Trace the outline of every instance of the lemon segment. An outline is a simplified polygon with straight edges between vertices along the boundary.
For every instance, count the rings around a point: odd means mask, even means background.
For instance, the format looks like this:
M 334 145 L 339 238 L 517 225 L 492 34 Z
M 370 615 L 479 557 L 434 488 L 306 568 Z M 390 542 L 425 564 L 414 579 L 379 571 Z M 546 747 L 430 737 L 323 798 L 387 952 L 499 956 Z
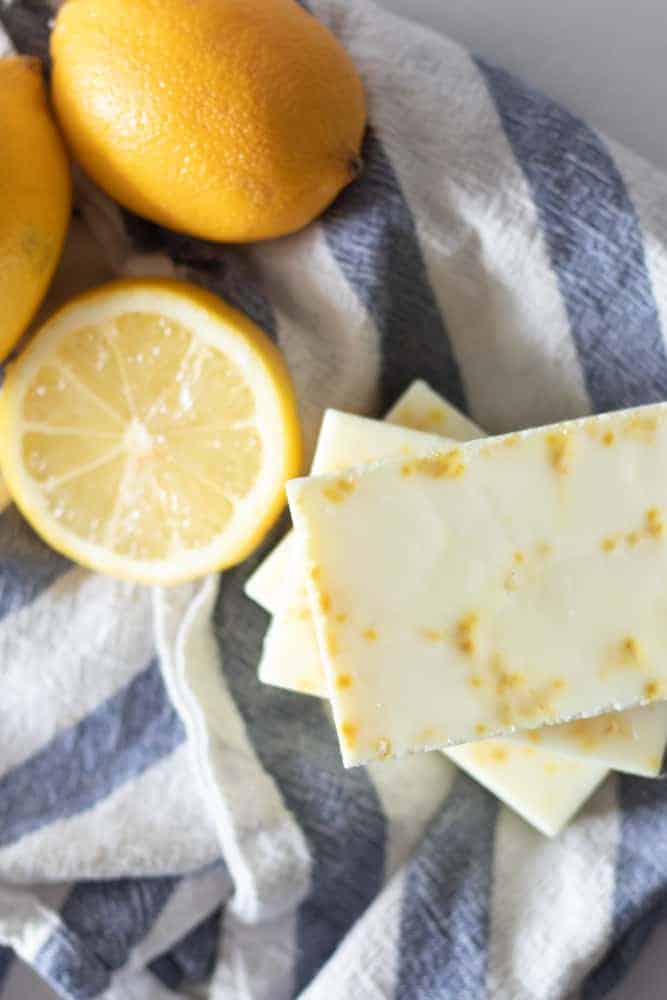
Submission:
M 10 366 L 0 400 L 0 460 L 11 494 L 33 527 L 50 545 L 87 567 L 142 582 L 166 584 L 187 580 L 240 561 L 259 542 L 284 505 L 284 481 L 298 473 L 301 453 L 296 404 L 288 374 L 278 350 L 249 320 L 213 296 L 188 283 L 164 280 L 114 282 L 74 299 L 46 323 L 17 362 Z

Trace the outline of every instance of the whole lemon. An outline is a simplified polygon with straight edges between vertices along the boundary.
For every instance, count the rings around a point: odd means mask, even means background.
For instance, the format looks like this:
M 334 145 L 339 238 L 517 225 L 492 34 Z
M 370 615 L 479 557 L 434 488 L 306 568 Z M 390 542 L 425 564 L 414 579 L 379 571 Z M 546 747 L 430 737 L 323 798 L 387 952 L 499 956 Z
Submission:
M 324 26 L 292 0 L 67 0 L 58 15 L 51 41 L 54 105 L 76 158 L 96 182 L 117 201 L 137 213 L 176 230 L 218 241 L 248 241 L 279 236 L 297 230 L 316 217 L 357 174 L 365 119 L 363 86 L 346 52 Z
M 70 215 L 71 201 L 71 183 L 69 165 L 64 145 L 49 111 L 39 61 L 18 56 L 0 59 L 0 131 L 3 147 L 0 159 L 0 340 L 0 360 L 5 358 L 25 330 L 47 290 L 60 255 Z

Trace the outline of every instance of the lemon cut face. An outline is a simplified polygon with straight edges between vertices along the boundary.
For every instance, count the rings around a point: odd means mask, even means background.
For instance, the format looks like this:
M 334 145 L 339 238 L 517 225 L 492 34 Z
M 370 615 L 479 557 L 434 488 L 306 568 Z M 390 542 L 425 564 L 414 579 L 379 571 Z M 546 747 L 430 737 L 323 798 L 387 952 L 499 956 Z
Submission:
M 22 357 L 9 369 L 0 404 L 0 458 L 12 496 L 35 529 L 50 544 L 83 565 L 129 579 L 165 584 L 191 579 L 242 560 L 261 539 L 284 505 L 284 481 L 299 472 L 300 444 L 296 406 L 289 378 L 279 353 L 257 327 L 218 299 L 187 283 L 162 281 L 113 283 L 72 301 L 43 327 Z

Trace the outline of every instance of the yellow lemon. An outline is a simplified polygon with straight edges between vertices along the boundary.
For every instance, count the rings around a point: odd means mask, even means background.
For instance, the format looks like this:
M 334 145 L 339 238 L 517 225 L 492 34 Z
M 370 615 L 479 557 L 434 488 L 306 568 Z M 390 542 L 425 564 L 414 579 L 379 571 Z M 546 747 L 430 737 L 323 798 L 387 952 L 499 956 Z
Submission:
M 164 584 L 186 580 L 238 562 L 256 546 L 284 506 L 284 481 L 299 473 L 300 438 L 294 393 L 280 353 L 253 323 L 214 296 L 188 283 L 156 279 L 112 282 L 75 298 L 46 322 L 8 371 L 0 398 L 0 462 L 13 498 L 36 531 L 53 547 L 83 565 L 129 579 Z
M 0 158 L 0 337 L 0 361 L 6 357 L 28 325 L 48 287 L 60 255 L 69 219 L 71 203 L 71 186 L 69 166 L 63 142 L 49 113 L 40 65 L 37 60 L 20 57 L 0 58 L 0 133 L 2 137 L 2 154 Z
M 54 107 L 77 159 L 96 182 L 117 201 L 139 214 L 177 230 L 218 241 L 247 241 L 279 236 L 300 228 L 316 217 L 357 174 L 365 119 L 364 88 L 346 52 L 328 30 L 293 0 L 93 0 L 67 0 L 58 15 L 51 41 Z

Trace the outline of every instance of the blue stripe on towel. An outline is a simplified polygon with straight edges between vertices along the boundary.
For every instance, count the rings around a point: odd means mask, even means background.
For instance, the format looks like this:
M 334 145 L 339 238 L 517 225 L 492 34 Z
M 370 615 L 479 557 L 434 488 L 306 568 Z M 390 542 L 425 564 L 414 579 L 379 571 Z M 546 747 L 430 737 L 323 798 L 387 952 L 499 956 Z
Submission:
M 13 504 L 0 513 L 0 620 L 9 614 L 19 610 L 33 601 L 72 566 L 71 562 L 50 548 L 35 534 Z
M 61 920 L 78 936 L 85 946 L 96 953 L 110 970 L 120 969 L 128 959 L 130 951 L 139 944 L 151 929 L 181 880 L 181 876 L 164 876 L 152 878 L 127 878 L 105 881 L 80 882 L 72 890 L 60 910 Z
M 277 323 L 270 303 L 261 292 L 258 276 L 246 252 L 240 247 L 215 243 L 177 233 L 142 218 L 128 211 L 124 211 L 123 216 L 128 234 L 137 253 L 165 253 L 178 268 L 186 270 L 188 278 L 224 298 L 260 326 L 273 340 L 277 340 Z
M 275 779 L 287 804 L 307 837 L 313 860 L 311 890 L 298 915 L 298 958 L 295 973 L 297 994 L 303 989 L 380 890 L 384 874 L 386 823 L 377 794 L 366 772 L 359 767 L 346 772 L 342 767 L 334 731 L 320 700 L 286 692 L 259 683 L 256 672 L 268 616 L 242 593 L 243 583 L 261 558 L 256 556 L 241 568 L 223 574 L 214 620 L 227 682 L 245 722 L 249 737 L 264 767 Z
M 591 401 L 595 410 L 607 410 L 661 400 L 667 396 L 667 361 L 659 317 L 646 264 L 640 224 L 622 177 L 601 138 L 578 118 L 502 70 L 479 63 L 513 151 L 529 183 L 552 262 L 563 297 Z
M 0 945 L 0 998 L 5 983 L 15 956 L 12 948 Z
M 614 939 L 614 943 L 601 963 L 586 979 L 579 994 L 579 1000 L 601 1000 L 622 984 L 641 954 L 653 933 L 667 918 L 667 902 L 663 901 L 636 920 L 624 935 L 618 940 Z M 631 1000 L 630 993 L 627 1000 Z
M 163 877 L 82 882 L 74 887 L 60 910 L 64 927 L 53 934 L 40 949 L 32 963 L 37 971 L 60 992 L 73 1000 L 85 1000 L 97 996 L 109 987 L 113 972 L 123 967 L 132 951 L 150 931 L 180 881 L 180 877 Z
M 183 726 L 167 694 L 157 660 L 153 661 L 126 685 L 103 702 L 80 721 L 58 733 L 35 754 L 0 778 L 0 846 L 6 846 L 52 822 L 73 816 L 93 806 L 127 781 L 136 777 L 182 743 L 185 737 Z
M 373 130 L 369 128 L 364 143 L 364 169 L 361 177 L 347 187 L 323 217 L 322 224 L 328 244 L 344 275 L 373 320 L 380 334 L 382 355 L 381 382 L 382 407 L 387 409 L 414 378 L 424 378 L 458 408 L 465 409 L 465 393 L 458 365 L 426 271 L 413 217 L 394 170 L 380 141 Z
M 460 1000 L 478 1000 L 483 996 L 487 965 L 489 921 L 489 905 L 492 889 L 495 825 L 499 803 L 494 797 L 462 773 L 458 773 L 452 790 L 439 817 L 433 823 L 409 864 L 405 884 L 398 948 L 399 964 L 396 1000 L 414 1000 L 418 997 Z
M 88 1000 L 104 992 L 110 984 L 111 974 L 102 961 L 93 953 L 88 952 L 77 936 L 65 928 L 60 928 L 47 939 L 34 957 L 31 964 L 47 983 L 53 986 L 61 996 L 65 996 L 70 1000 Z
M 627 975 L 655 928 L 667 918 L 667 782 L 618 775 L 618 799 L 621 812 L 620 839 L 616 861 L 611 940 L 607 955 L 586 981 L 582 990 L 582 1000 L 597 1000 L 607 995 Z
M 223 907 L 218 907 L 170 949 L 150 963 L 148 968 L 165 986 L 172 990 L 177 990 L 184 986 L 196 985 L 206 982 L 212 975 L 217 958 L 220 939 Z
M 49 41 L 53 9 L 43 0 L 21 0 L 21 2 L 4 3 L 0 5 L 0 23 L 4 28 L 17 50 L 22 53 L 38 56 L 49 66 Z

